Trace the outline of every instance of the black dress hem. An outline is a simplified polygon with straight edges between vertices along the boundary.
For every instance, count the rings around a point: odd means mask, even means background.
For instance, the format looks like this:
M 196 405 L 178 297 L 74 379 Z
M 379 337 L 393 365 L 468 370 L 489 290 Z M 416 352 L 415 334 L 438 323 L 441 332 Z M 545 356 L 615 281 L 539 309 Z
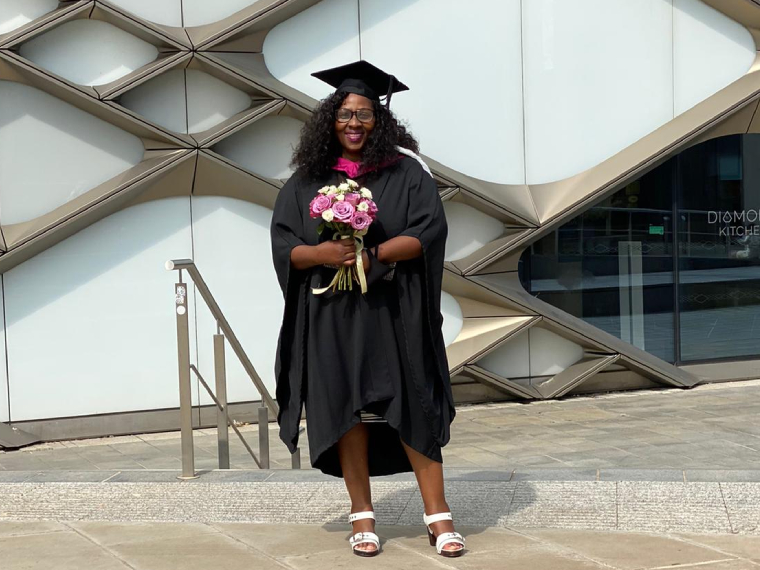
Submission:
M 395 440 L 389 440 L 387 436 L 373 437 L 373 431 L 384 431 L 387 435 L 388 429 L 382 429 L 386 426 L 395 432 L 395 437 L 398 441 L 398 447 L 403 455 L 403 461 L 398 461 L 400 454 L 391 454 L 397 461 L 386 461 L 382 467 L 375 466 L 370 460 L 370 476 L 382 476 L 413 471 L 411 464 L 401 442 L 428 458 L 442 464 L 441 446 L 435 441 L 428 450 L 419 449 L 411 442 L 405 441 L 401 434 L 400 425 L 396 425 L 382 414 L 377 414 L 384 419 L 385 423 L 368 422 L 367 426 L 370 431 L 369 454 L 371 460 L 373 455 L 372 451 L 373 439 L 376 445 L 380 440 L 384 444 L 391 446 Z M 314 468 L 320 469 L 323 473 L 343 479 L 342 469 L 338 460 L 337 445 L 340 439 L 361 422 L 359 414 L 362 410 L 384 401 L 376 400 L 364 404 L 359 410 L 355 410 L 351 420 L 338 430 L 338 436 L 328 445 L 313 454 L 311 463 Z M 380 456 L 387 457 L 386 453 Z

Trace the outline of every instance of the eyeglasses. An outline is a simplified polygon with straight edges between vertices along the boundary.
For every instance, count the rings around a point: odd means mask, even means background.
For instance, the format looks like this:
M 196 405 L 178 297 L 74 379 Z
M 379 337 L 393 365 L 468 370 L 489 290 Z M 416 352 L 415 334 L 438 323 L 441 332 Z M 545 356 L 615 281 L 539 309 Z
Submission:
M 341 123 L 348 123 L 352 118 L 355 115 L 360 122 L 365 123 L 371 122 L 374 118 L 374 110 L 365 108 L 352 111 L 347 108 L 343 107 L 338 109 L 335 116 L 337 121 Z

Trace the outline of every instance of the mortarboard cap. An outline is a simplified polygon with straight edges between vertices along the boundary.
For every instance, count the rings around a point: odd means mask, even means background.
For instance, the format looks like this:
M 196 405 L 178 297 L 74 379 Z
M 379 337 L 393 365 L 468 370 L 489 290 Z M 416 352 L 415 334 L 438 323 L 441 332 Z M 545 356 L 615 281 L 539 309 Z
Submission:
M 381 93 L 386 96 L 385 105 L 388 106 L 393 93 L 410 89 L 393 76 L 381 70 L 367 61 L 361 60 L 352 63 L 310 74 L 336 88 L 336 92 L 357 94 L 379 102 Z

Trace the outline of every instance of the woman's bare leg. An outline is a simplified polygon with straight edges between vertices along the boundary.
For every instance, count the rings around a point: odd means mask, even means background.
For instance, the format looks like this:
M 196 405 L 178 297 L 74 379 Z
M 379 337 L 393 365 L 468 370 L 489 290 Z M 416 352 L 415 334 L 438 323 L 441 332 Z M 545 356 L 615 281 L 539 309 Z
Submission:
M 345 434 L 338 442 L 338 452 L 345 483 L 351 500 L 351 513 L 373 510 L 371 496 L 368 462 L 368 434 L 366 425 L 360 423 Z M 369 518 L 353 522 L 353 532 L 374 532 L 374 521 Z M 364 543 L 357 546 L 357 550 L 372 551 L 376 549 L 373 543 Z
M 415 474 L 424 504 L 425 514 L 429 515 L 451 511 L 445 499 L 442 464 L 431 459 L 411 448 L 402 441 L 403 446 L 407 454 Z M 432 532 L 437 536 L 445 532 L 453 532 L 455 529 L 452 521 L 439 521 L 431 525 Z M 462 545 L 450 543 L 442 547 L 446 550 L 460 550 Z

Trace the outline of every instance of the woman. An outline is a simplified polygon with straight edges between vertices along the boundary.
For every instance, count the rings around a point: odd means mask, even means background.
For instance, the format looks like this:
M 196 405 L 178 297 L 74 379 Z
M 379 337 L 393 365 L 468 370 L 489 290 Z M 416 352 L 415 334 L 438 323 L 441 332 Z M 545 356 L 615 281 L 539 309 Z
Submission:
M 311 464 L 325 473 L 344 478 L 352 505 L 349 521 L 353 523 L 352 550 L 363 557 L 379 554 L 379 543 L 374 526 L 369 477 L 414 470 L 423 499 L 430 541 L 444 557 L 462 555 L 465 541 L 454 529 L 444 492 L 441 447 L 449 441 L 449 428 L 455 414 L 441 329 L 440 296 L 447 225 L 435 182 L 415 156 L 419 145 L 387 108 L 391 94 L 408 88 L 367 62 L 360 62 L 314 74 L 338 89 L 320 103 L 304 127 L 292 161 L 296 171 L 279 193 L 271 226 L 274 263 L 286 302 L 277 355 L 276 373 L 280 436 L 293 453 L 297 446 L 301 406 L 305 402 Z M 318 236 L 319 221 L 310 217 L 310 203 L 323 185 L 343 183 L 349 177 L 371 191 L 379 212 L 365 237 L 361 256 L 369 287 L 364 295 L 356 285 L 351 291 L 329 291 L 317 297 L 312 290 L 328 285 L 340 265 L 353 266 L 358 260 L 353 239 L 333 240 L 328 230 Z M 386 106 L 381 105 L 379 93 L 386 93 Z M 368 415 L 382 421 L 367 421 Z

